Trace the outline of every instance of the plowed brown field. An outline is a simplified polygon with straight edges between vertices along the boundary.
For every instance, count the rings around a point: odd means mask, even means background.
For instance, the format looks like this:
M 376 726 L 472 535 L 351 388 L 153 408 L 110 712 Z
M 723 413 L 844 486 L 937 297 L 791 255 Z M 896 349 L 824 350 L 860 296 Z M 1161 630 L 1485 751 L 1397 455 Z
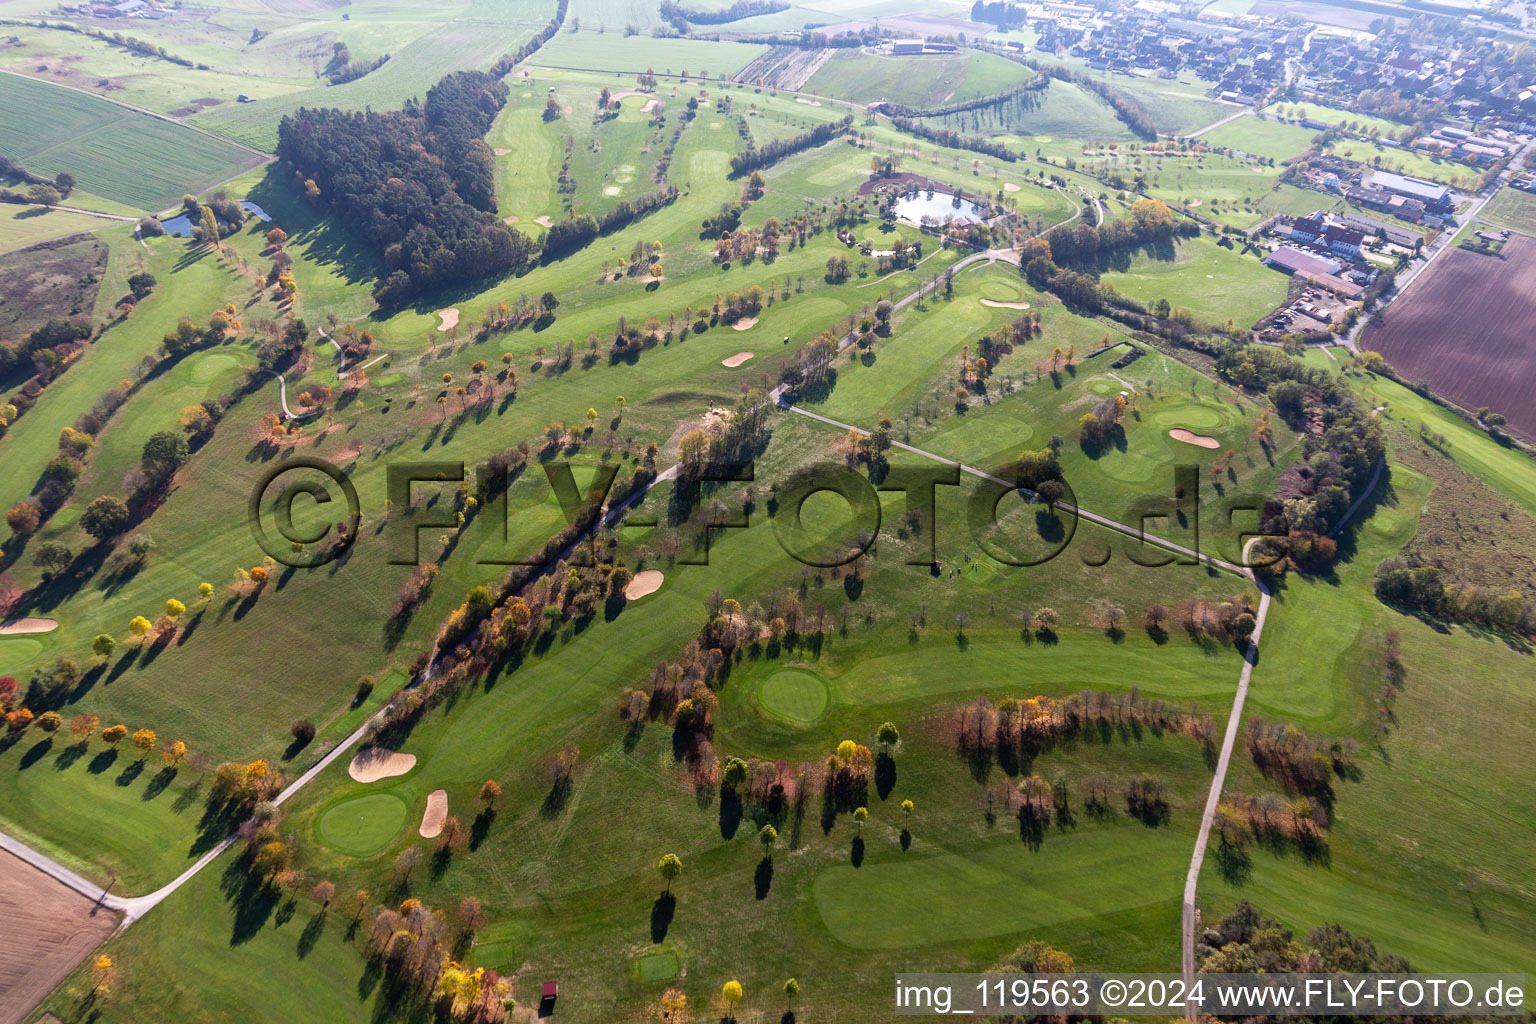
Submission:
M 0 852 L 0 919 L 3 923 L 4 942 L 0 942 L 0 1024 L 19 1021 L 117 927 L 119 918 L 115 912 L 97 908 L 92 900 L 70 889 L 7 852 Z
M 1485 405 L 1507 417 L 1509 426 L 1527 436 L 1536 437 L 1536 402 L 1531 401 L 1536 381 L 1536 240 L 1515 234 L 1505 245 L 1502 259 L 1458 249 L 1452 250 L 1361 333 L 1360 348 L 1379 351 L 1394 369 L 1408 381 L 1423 382 L 1436 392 L 1471 410 Z

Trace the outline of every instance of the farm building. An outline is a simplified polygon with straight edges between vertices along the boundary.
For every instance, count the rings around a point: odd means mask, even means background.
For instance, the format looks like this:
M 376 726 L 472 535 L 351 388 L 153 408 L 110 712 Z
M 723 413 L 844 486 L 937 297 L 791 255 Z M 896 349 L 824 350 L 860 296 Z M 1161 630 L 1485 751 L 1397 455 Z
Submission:
M 1322 240 L 1334 254 L 1353 260 L 1359 256 L 1364 239 L 1362 232 L 1344 227 L 1331 225 L 1323 233 Z
M 1270 266 L 1293 274 L 1314 275 L 1334 275 L 1341 269 L 1339 262 L 1310 254 L 1291 246 L 1280 246 L 1265 259 Z
M 903 55 L 920 54 L 924 52 L 924 44 L 922 40 L 895 40 L 892 45 L 892 53 L 898 55 Z
M 1354 214 L 1344 214 L 1339 219 L 1345 226 L 1368 236 L 1380 236 L 1395 244 L 1414 249 L 1420 248 L 1424 242 L 1422 236 L 1375 219 Z
M 1382 171 L 1371 174 L 1369 184 L 1379 189 L 1407 198 L 1417 199 L 1429 207 L 1447 204 L 1451 190 L 1446 186 L 1425 180 Z

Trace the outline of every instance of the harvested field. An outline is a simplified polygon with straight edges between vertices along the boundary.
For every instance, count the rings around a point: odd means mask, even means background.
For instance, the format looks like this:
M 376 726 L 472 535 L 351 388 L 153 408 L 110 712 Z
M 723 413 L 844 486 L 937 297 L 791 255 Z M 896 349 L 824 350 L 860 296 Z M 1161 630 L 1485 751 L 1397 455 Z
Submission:
M 117 927 L 119 915 L 104 909 L 98 910 L 92 900 L 59 883 L 9 853 L 0 853 L 0 919 L 5 921 L 6 942 L 0 946 L 0 1022 L 17 1022 Z
M 1536 239 L 1515 235 L 1505 245 L 1502 258 L 1453 249 L 1363 331 L 1360 347 L 1380 352 L 1404 379 L 1427 384 L 1430 389 L 1471 410 L 1485 405 L 1507 416 L 1510 426 L 1526 436 L 1536 437 L 1536 406 L 1529 401 L 1529 383 L 1536 368 L 1536 339 L 1529 327 L 1536 319 Z M 1469 321 L 1468 311 L 1478 311 Z
M 765 86 L 780 90 L 797 91 L 834 55 L 835 49 L 806 50 L 796 47 L 775 47 L 756 59 L 735 76 L 737 82 L 754 83 L 760 79 Z

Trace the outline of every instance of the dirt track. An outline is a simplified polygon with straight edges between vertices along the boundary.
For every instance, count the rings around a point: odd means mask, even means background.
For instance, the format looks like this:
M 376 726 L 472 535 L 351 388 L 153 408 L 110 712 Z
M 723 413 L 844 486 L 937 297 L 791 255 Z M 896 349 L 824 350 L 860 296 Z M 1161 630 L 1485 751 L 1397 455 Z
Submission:
M 0 942 L 0 1024 L 12 1024 L 20 1020 L 117 927 L 119 915 L 104 908 L 93 913 L 94 903 L 8 853 L 0 852 L 0 920 L 4 921 L 5 942 Z

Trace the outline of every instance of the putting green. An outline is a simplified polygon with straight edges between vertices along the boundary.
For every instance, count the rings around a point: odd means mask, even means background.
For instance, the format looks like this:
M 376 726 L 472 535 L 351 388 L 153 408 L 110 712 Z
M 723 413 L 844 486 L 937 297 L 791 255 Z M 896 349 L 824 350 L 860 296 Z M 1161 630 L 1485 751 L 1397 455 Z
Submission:
M 195 383 L 204 384 L 209 382 L 225 371 L 238 365 L 238 360 L 231 354 L 220 352 L 206 354 L 200 357 L 192 368 L 192 378 Z
M 320 817 L 316 829 L 321 841 L 339 852 L 358 857 L 369 857 L 386 848 L 404 826 L 409 809 L 403 800 L 391 793 L 375 793 L 344 801 L 330 808 Z
M 981 296 L 996 301 L 1017 301 L 1021 299 L 1023 294 L 1020 288 L 1005 280 L 993 277 L 982 281 L 979 289 Z
M 798 723 L 809 723 L 824 715 L 829 703 L 829 695 L 825 683 L 815 674 L 803 670 L 789 669 L 775 673 L 765 681 L 760 691 L 760 699 L 763 707 L 776 716 Z
M 1190 430 L 1216 428 L 1226 426 L 1226 418 L 1221 410 L 1205 406 L 1198 406 L 1190 404 L 1182 404 L 1170 409 L 1159 409 L 1152 415 L 1155 423 L 1172 427 L 1183 427 Z
M 677 978 L 680 973 L 680 963 L 676 953 L 669 950 L 645 954 L 631 961 L 632 974 L 641 985 L 657 984 Z
M 12 636 L 10 637 L 0 637 L 0 671 L 17 670 L 26 665 L 42 653 L 45 645 L 41 640 L 24 636 Z

